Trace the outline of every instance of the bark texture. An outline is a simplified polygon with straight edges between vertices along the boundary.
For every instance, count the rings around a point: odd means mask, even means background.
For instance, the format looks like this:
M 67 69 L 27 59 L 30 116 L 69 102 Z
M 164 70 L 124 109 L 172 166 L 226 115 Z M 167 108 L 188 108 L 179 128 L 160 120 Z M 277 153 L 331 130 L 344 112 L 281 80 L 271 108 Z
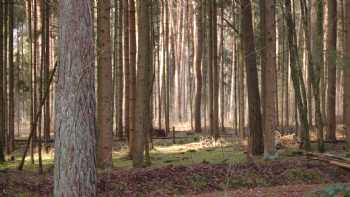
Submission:
M 112 166 L 112 142 L 113 120 L 113 91 L 112 68 L 112 63 L 111 61 L 112 49 L 110 31 L 110 13 L 111 5 L 110 0 L 99 0 L 97 3 L 97 65 L 98 63 L 97 72 L 98 70 L 97 77 L 97 165 L 103 168 Z
M 252 155 L 261 155 L 264 151 L 263 137 L 262 126 L 262 122 L 260 104 L 260 98 L 258 82 L 257 66 L 256 59 L 255 42 L 253 29 L 252 22 L 252 9 L 250 1 L 243 0 L 241 1 L 242 17 L 242 40 L 244 51 L 244 56 L 246 67 L 247 80 L 248 94 L 249 122 L 249 135 L 250 133 L 249 142 L 249 150 Z
M 138 85 L 136 88 L 136 119 L 135 130 L 133 140 L 133 155 L 132 153 L 134 167 L 142 167 L 144 163 L 144 153 L 146 142 L 146 135 L 150 129 L 150 117 L 152 112 L 151 108 L 152 82 L 152 53 L 152 49 L 150 25 L 150 16 L 149 11 L 152 1 L 150 0 L 139 0 L 138 5 L 137 22 L 139 34 L 138 55 L 137 77 L 137 81 Z
M 344 79 L 344 120 L 347 137 L 348 150 L 350 150 L 350 81 L 350 31 L 350 1 L 345 1 L 346 10 L 345 15 L 345 47 L 344 56 L 345 56 Z
M 202 84 L 202 68 L 201 70 L 202 62 L 202 52 L 204 37 L 204 33 L 203 20 L 202 22 L 203 16 L 203 4 L 202 0 L 197 0 L 196 3 L 196 8 L 195 23 L 196 31 L 195 48 L 194 58 L 195 72 L 196 79 L 195 94 L 195 116 L 194 120 L 195 124 L 195 132 L 201 132 L 201 116 Z
M 58 78 L 56 101 L 55 129 L 56 133 L 55 140 L 55 157 L 54 180 L 54 196 L 61 197 L 67 197 L 96 196 L 95 141 L 96 126 L 95 123 L 95 115 L 96 111 L 94 78 L 95 74 L 94 59 L 94 51 L 91 10 L 91 2 L 83 0 L 59 0 L 59 41 L 60 45 L 59 52 L 60 56 L 59 59 Z
M 277 79 L 275 69 L 276 71 L 276 34 L 275 11 L 275 0 L 261 0 L 263 8 L 263 19 L 264 21 L 262 34 L 264 34 L 262 62 L 263 72 L 263 93 L 264 97 L 263 101 L 264 127 L 264 158 L 270 159 L 275 156 L 274 130 L 276 129 L 276 102 L 275 98 L 277 97 L 277 88 L 276 83 Z
M 328 129 L 325 137 L 329 140 L 336 140 L 336 131 L 335 133 L 336 125 L 336 113 L 335 109 L 336 105 L 336 59 L 337 25 L 337 1 L 333 0 L 327 0 L 328 9 L 327 10 L 328 14 L 327 15 L 327 23 L 328 21 L 327 30 L 327 38 L 326 63 L 328 71 L 328 87 L 327 92 L 328 102 Z

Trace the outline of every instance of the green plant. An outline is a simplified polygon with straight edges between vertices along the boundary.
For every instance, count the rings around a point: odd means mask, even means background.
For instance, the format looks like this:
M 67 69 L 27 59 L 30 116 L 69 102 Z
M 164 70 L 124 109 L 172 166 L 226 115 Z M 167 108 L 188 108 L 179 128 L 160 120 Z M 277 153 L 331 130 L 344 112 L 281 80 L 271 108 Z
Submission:
M 334 185 L 327 187 L 321 191 L 321 197 L 336 197 L 341 196 L 346 197 L 350 197 L 350 187 L 346 185 L 341 184 L 338 184 Z
M 190 177 L 190 180 L 191 184 L 195 190 L 199 191 L 202 190 L 208 186 L 208 181 L 207 177 L 196 174 L 194 174 L 194 175 Z

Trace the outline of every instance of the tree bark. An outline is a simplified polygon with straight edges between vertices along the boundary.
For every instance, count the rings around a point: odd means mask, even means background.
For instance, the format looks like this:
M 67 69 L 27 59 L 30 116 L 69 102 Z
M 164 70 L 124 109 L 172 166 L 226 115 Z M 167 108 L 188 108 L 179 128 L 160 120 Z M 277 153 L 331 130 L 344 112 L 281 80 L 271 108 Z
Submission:
M 309 126 L 307 114 L 307 100 L 306 96 L 305 85 L 302 77 L 303 75 L 300 64 L 299 60 L 298 49 L 297 51 L 295 24 L 292 13 L 291 4 L 291 0 L 285 0 L 286 17 L 286 21 L 288 29 L 288 42 L 290 54 L 290 61 L 291 75 L 293 83 L 295 96 L 295 100 L 297 104 L 299 115 L 300 121 L 302 125 L 303 130 L 301 135 L 302 141 L 301 148 L 308 150 L 310 150 L 310 145 Z
M 244 51 L 244 57 L 246 65 L 247 83 L 248 90 L 249 116 L 249 130 L 250 136 L 249 140 L 250 152 L 253 155 L 261 155 L 264 151 L 263 137 L 262 126 L 262 122 L 260 104 L 260 98 L 258 81 L 257 66 L 256 59 L 255 42 L 253 29 L 252 22 L 252 12 L 251 5 L 250 1 L 243 0 L 241 1 L 242 17 L 242 40 Z
M 217 48 L 217 4 L 216 0 L 212 0 L 214 1 L 211 1 L 209 6 L 210 22 L 210 34 L 209 39 L 210 43 L 209 54 L 209 58 L 210 62 L 209 67 L 209 97 L 210 103 L 209 101 L 210 117 L 209 115 L 210 123 L 210 132 L 212 136 L 216 139 L 219 137 L 219 133 L 218 110 L 219 106 L 218 103 L 219 89 L 218 76 L 218 64 L 217 57 L 218 59 Z
M 45 89 L 49 87 L 50 86 L 49 81 L 49 70 L 51 62 L 50 61 L 50 10 L 50 6 L 49 2 L 45 1 L 44 0 L 45 18 L 45 29 L 44 33 L 45 39 L 45 54 L 44 75 L 44 84 Z M 50 116 L 50 99 L 51 101 L 50 94 L 49 94 L 47 99 L 45 103 L 44 112 L 45 110 L 44 117 L 44 134 L 45 148 L 47 154 L 49 150 L 50 130 L 51 126 L 50 121 L 51 117 Z
M 3 45 L 4 41 L 3 37 L 4 19 L 3 10 L 4 4 L 3 0 L 0 0 L 0 162 L 4 162 L 5 160 L 4 147 L 5 149 L 5 132 L 4 125 L 5 127 L 4 118 L 4 97 L 3 92 L 4 94 L 3 78 L 4 74 L 3 73 L 4 55 L 3 57 L 4 50 Z
M 347 139 L 348 150 L 350 150 L 350 82 L 349 84 L 350 78 L 350 27 L 350 1 L 345 1 L 345 11 L 346 9 L 345 16 L 345 44 L 344 55 L 345 59 L 344 76 L 344 106 L 343 113 L 346 132 Z
M 129 76 L 130 71 L 129 66 L 130 66 L 129 61 L 129 9 L 129 1 L 127 0 L 123 0 L 123 4 L 124 16 L 123 15 L 124 23 L 123 27 L 124 31 L 124 49 L 123 53 L 124 57 L 124 74 L 125 88 L 124 95 L 125 93 L 124 112 L 124 131 L 126 134 L 129 141 L 130 136 L 129 133 L 129 111 L 130 91 L 130 87 L 129 80 L 130 74 Z
M 203 4 L 202 0 L 197 0 L 196 3 L 195 25 L 196 34 L 195 42 L 195 52 L 194 56 L 195 72 L 196 79 L 195 88 L 195 116 L 195 132 L 201 132 L 201 111 L 202 89 L 202 68 L 201 70 L 202 62 L 202 51 L 204 39 L 204 30 L 202 18 L 203 18 Z
M 133 0 L 129 0 L 129 83 L 130 87 L 129 94 L 130 92 L 129 99 L 129 145 L 130 153 L 134 152 L 133 151 L 132 149 L 133 147 L 133 134 L 135 130 L 135 102 L 136 96 L 135 98 L 136 92 L 136 35 L 135 14 L 135 1 Z
M 14 44 L 13 46 L 14 40 L 14 2 L 12 1 L 8 1 L 9 11 L 9 35 L 8 39 L 9 43 L 9 49 L 8 47 L 9 53 L 9 84 L 9 111 L 8 132 L 9 135 L 8 138 L 9 139 L 7 143 L 9 144 L 9 153 L 13 152 L 15 147 L 14 140 L 15 112 L 14 91 L 14 72 L 15 68 L 14 59 Z
M 57 92 L 56 98 L 55 151 L 54 186 L 54 196 L 67 197 L 96 196 L 96 182 L 95 147 L 96 120 L 95 85 L 94 78 L 95 74 L 94 59 L 94 47 L 92 27 L 91 6 L 91 2 L 82 0 L 59 0 L 59 30 L 60 56 L 59 60 Z
M 123 92 L 124 88 L 123 75 L 123 0 L 115 0 L 115 6 L 119 5 L 118 10 L 119 11 L 115 10 L 115 38 L 114 59 L 114 63 L 116 86 L 115 92 L 116 104 L 115 102 L 116 110 L 116 134 L 119 139 L 123 139 Z
M 277 79 L 275 70 L 276 68 L 276 34 L 275 11 L 275 6 L 274 0 L 261 0 L 263 8 L 262 13 L 262 20 L 264 21 L 262 27 L 262 33 L 264 38 L 262 48 L 263 48 L 262 53 L 263 89 L 263 96 L 264 94 L 263 104 L 264 124 L 263 122 L 264 128 L 263 127 L 264 134 L 264 157 L 267 159 L 272 159 L 275 155 L 275 139 L 274 132 L 276 128 L 276 106 L 275 99 L 277 95 L 277 91 L 276 84 Z
M 328 9 L 327 10 L 328 14 L 327 15 L 327 23 L 328 21 L 327 30 L 327 38 L 326 63 L 328 71 L 328 87 L 327 91 L 328 105 L 328 129 L 326 135 L 326 139 L 336 141 L 336 113 L 335 109 L 336 103 L 336 56 L 337 32 L 337 2 L 333 0 L 327 0 Z
M 146 138 L 147 131 L 150 131 L 151 124 L 149 122 L 151 121 L 149 117 L 152 112 L 151 108 L 152 94 L 152 73 L 153 75 L 152 66 L 152 49 L 150 25 L 150 20 L 149 9 L 152 4 L 152 0 L 139 0 L 138 5 L 137 22 L 139 34 L 138 55 L 137 80 L 138 85 L 136 88 L 136 124 L 134 136 L 133 141 L 134 147 L 132 156 L 133 158 L 133 167 L 142 167 L 144 162 L 144 154 Z
M 97 165 L 102 168 L 111 167 L 112 165 L 112 142 L 113 120 L 113 108 L 110 106 L 113 106 L 113 91 L 112 68 L 112 64 L 111 60 L 112 50 L 110 32 L 110 13 L 111 5 L 110 0 L 99 0 L 97 3 L 97 65 L 98 63 L 97 72 L 98 70 L 97 77 Z

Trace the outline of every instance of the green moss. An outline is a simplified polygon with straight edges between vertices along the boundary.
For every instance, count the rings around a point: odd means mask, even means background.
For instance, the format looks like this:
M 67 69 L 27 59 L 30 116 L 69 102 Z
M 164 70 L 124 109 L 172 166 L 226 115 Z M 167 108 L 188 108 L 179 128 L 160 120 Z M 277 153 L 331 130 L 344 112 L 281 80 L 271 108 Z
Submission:
M 170 165 L 188 165 L 204 163 L 216 164 L 227 163 L 227 164 L 234 163 L 245 162 L 245 155 L 237 146 L 233 146 L 233 144 L 224 144 L 220 146 L 203 146 L 198 142 L 190 142 L 192 143 L 180 144 L 174 144 L 168 145 L 161 144 L 155 145 L 154 149 L 150 152 L 152 163 L 152 167 L 160 167 Z M 131 160 L 127 159 L 128 149 L 124 149 L 113 153 L 113 164 L 115 168 L 131 168 L 132 164 Z
M 244 176 L 240 175 L 241 176 L 237 176 L 227 177 L 227 179 L 225 182 L 225 188 L 235 188 L 248 187 L 265 186 L 269 186 L 269 182 L 263 177 L 252 171 L 252 172 L 245 173 Z
M 190 177 L 189 178 L 190 181 L 192 186 L 194 189 L 194 190 L 198 191 L 202 191 L 203 189 L 207 188 L 209 181 L 207 177 L 196 174 Z
M 289 169 L 287 172 L 288 179 L 294 182 L 306 182 L 310 181 L 317 182 L 323 182 L 322 179 L 322 178 L 319 172 L 315 170 L 311 169 L 307 170 L 300 168 L 296 168 L 292 169 Z

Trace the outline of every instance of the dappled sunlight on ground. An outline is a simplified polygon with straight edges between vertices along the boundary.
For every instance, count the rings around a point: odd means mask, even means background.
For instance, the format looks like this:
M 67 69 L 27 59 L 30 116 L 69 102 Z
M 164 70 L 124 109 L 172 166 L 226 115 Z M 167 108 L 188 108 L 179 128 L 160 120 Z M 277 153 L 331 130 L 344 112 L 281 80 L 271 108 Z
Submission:
M 205 163 L 217 164 L 222 163 L 236 163 L 241 162 L 245 160 L 245 156 L 241 147 L 237 142 L 233 143 L 232 142 L 221 139 L 215 142 L 212 138 L 202 138 L 198 141 L 194 142 L 190 142 L 182 144 L 165 144 L 163 143 L 160 145 L 155 144 L 153 149 L 151 151 L 151 159 L 152 163 L 151 167 L 160 167 L 170 165 L 187 165 Z M 131 168 L 131 162 L 128 157 L 128 148 L 124 148 L 113 152 L 113 163 L 114 167 L 119 168 Z

